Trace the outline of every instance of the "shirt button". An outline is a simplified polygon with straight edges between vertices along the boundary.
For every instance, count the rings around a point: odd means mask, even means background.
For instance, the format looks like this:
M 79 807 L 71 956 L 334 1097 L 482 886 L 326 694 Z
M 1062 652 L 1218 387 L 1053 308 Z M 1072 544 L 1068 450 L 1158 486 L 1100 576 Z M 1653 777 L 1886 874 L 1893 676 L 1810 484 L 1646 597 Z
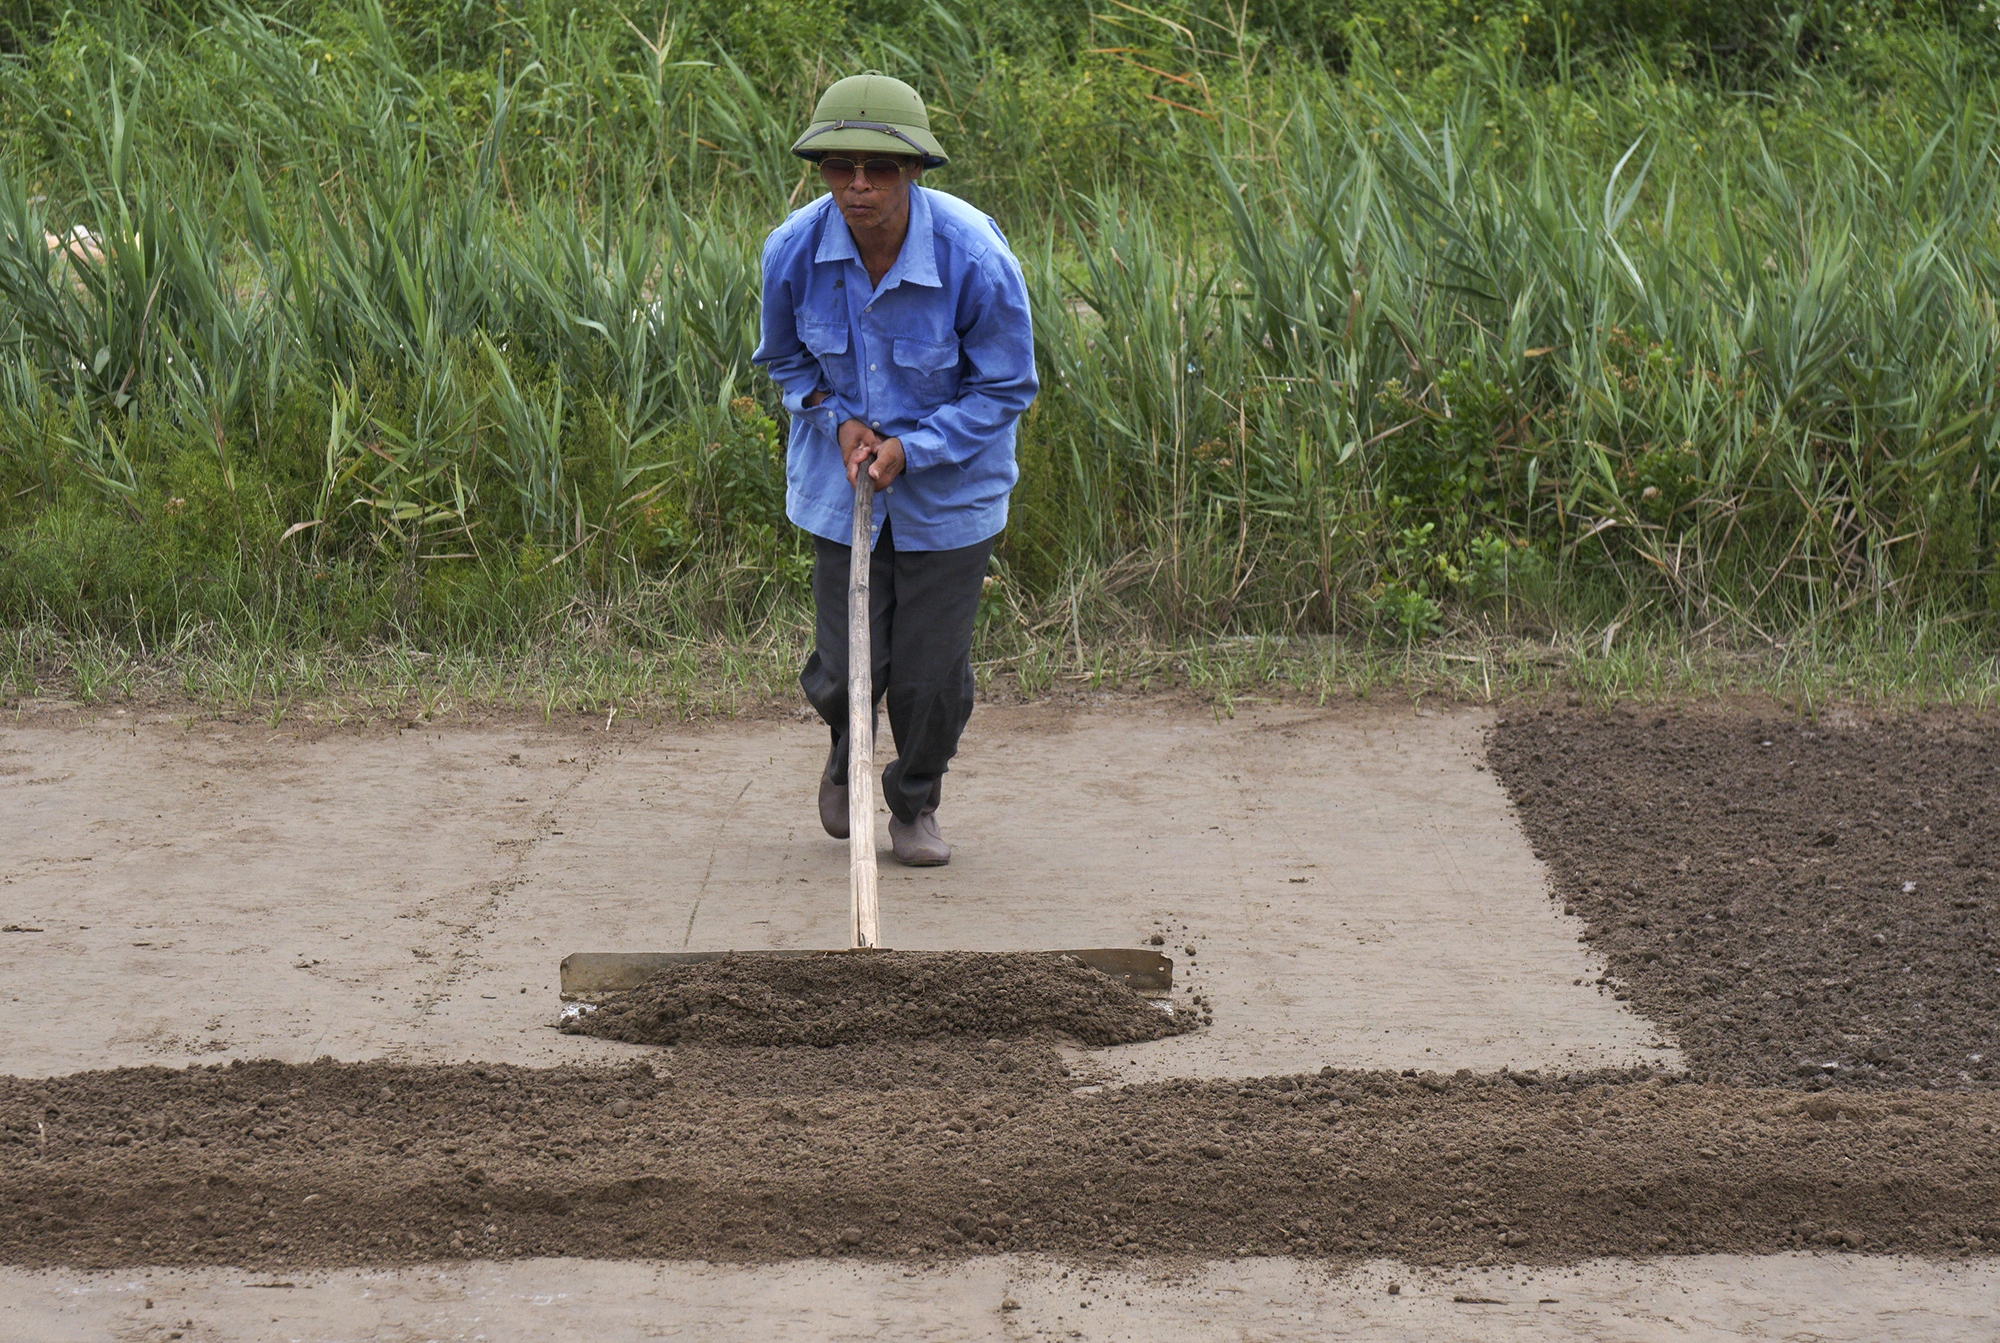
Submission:
M 882 423 L 878 420 L 870 422 L 872 427 L 879 428 Z
M 872 362 L 869 367 L 870 367 L 870 371 L 876 371 L 878 366 Z

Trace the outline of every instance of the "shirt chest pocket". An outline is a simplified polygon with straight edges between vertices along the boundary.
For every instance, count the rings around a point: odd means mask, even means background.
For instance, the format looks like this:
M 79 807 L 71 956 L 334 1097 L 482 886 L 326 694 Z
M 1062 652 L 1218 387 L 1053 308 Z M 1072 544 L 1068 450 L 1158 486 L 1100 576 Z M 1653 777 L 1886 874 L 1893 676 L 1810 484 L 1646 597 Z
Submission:
M 955 339 L 936 341 L 913 337 L 898 337 L 893 341 L 892 356 L 906 384 L 925 406 L 940 405 L 955 399 L 959 391 L 961 356 L 960 343 Z
M 859 396 L 859 386 L 847 326 L 843 323 L 819 321 L 801 318 L 796 328 L 802 344 L 814 355 L 832 391 L 844 399 L 853 400 Z

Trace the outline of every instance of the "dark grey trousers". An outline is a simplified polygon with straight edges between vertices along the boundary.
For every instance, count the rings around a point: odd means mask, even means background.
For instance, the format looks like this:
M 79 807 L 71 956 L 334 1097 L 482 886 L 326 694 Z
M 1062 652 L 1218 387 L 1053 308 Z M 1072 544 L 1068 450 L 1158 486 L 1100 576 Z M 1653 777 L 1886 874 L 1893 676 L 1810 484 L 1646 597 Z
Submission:
M 906 824 L 939 799 L 941 782 L 974 706 L 974 681 L 969 654 L 977 607 L 994 540 L 946 551 L 898 551 L 886 521 L 870 560 L 870 613 L 873 654 L 872 686 L 878 708 L 885 703 L 898 757 L 882 773 L 885 799 L 894 815 Z M 851 547 L 817 537 L 812 585 L 816 611 L 816 647 L 799 676 L 803 692 L 831 730 L 833 742 L 826 770 L 835 783 L 845 784 L 847 776 L 848 660 L 847 595 Z

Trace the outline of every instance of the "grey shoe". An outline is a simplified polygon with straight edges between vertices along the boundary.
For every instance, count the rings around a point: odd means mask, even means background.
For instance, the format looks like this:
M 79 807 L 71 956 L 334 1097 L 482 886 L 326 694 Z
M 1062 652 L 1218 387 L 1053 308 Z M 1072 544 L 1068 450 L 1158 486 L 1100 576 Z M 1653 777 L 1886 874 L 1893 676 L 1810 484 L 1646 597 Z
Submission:
M 935 816 L 935 807 L 922 810 L 914 822 L 906 825 L 892 814 L 888 826 L 895 858 L 905 866 L 922 867 L 947 865 L 951 859 L 952 849 L 942 838 Z
M 849 792 L 846 784 L 833 782 L 833 770 L 840 749 L 837 743 L 830 754 L 819 785 L 818 800 L 820 819 L 827 834 L 836 839 L 844 840 L 850 837 Z

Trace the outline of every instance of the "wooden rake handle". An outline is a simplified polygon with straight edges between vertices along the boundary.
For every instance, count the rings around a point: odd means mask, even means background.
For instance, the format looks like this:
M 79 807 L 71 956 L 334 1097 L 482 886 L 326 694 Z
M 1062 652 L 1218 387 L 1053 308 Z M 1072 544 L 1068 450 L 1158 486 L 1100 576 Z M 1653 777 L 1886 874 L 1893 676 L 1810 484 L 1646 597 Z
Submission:
M 849 632 L 849 759 L 850 884 L 852 911 L 851 946 L 857 949 L 879 946 L 875 817 L 874 726 L 870 613 L 870 580 L 874 487 L 865 463 L 856 476 L 848 598 Z

